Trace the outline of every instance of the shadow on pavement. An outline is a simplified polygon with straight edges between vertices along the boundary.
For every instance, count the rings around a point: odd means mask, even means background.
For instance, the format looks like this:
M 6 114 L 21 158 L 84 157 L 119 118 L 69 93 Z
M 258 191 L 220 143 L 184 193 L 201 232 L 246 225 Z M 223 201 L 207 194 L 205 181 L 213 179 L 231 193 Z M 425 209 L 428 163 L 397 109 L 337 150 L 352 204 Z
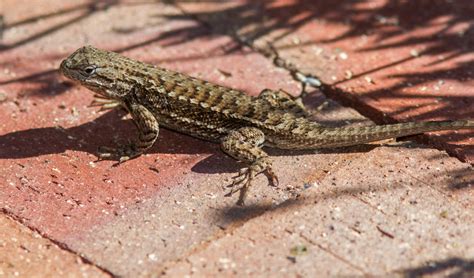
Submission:
M 462 258 L 454 257 L 439 261 L 430 261 L 426 263 L 426 265 L 413 268 L 405 269 L 396 272 L 401 274 L 405 277 L 411 278 L 418 277 L 422 277 L 434 275 L 438 275 L 446 277 L 474 277 L 474 260 L 469 260 Z

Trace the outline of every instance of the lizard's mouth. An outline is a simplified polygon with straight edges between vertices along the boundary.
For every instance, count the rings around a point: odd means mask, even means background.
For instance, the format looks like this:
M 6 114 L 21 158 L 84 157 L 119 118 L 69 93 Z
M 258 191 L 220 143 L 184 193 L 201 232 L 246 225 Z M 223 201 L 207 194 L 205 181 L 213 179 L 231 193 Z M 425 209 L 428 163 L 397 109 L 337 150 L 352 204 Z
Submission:
M 67 59 L 66 59 L 62 61 L 59 68 L 60 72 L 65 76 L 71 79 L 73 79 L 71 75 L 69 73 L 70 69 L 69 71 L 69 63 Z
M 69 59 L 66 59 L 62 61 L 59 68 L 60 72 L 66 77 L 74 81 L 82 82 L 84 80 L 84 76 L 77 70 L 76 70 L 73 68 L 68 60 Z

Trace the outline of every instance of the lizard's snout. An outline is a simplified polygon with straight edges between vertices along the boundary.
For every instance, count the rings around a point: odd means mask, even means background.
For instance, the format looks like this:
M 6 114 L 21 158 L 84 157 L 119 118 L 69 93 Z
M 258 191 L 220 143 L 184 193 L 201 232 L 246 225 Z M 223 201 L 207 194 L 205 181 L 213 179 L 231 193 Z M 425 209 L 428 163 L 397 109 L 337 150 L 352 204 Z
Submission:
M 66 59 L 62 61 L 60 65 L 59 70 L 63 75 L 71 79 L 74 79 L 74 74 L 72 70 L 71 69 L 72 66 L 70 61 L 67 59 Z
M 60 65 L 60 69 L 62 73 L 63 71 L 63 74 L 65 70 L 70 67 L 70 64 L 68 60 L 66 59 L 67 60 L 63 60 Z

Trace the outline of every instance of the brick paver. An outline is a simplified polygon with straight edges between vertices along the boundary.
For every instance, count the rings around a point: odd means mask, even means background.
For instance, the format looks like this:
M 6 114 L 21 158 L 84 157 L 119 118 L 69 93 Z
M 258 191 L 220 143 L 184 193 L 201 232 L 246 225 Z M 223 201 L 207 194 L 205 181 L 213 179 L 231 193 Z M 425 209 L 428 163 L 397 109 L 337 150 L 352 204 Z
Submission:
M 215 273 L 242 275 L 263 275 L 271 272 L 278 276 L 299 275 L 306 277 L 364 274 L 379 275 L 389 272 L 396 273 L 406 270 L 416 273 L 429 265 L 438 268 L 437 274 L 459 272 L 458 266 L 471 264 L 470 259 L 461 260 L 442 266 L 451 258 L 472 258 L 474 254 L 474 242 L 471 233 L 473 226 L 472 207 L 472 194 L 466 203 L 460 202 L 458 196 L 465 197 L 466 191 L 461 192 L 449 188 L 454 183 L 472 180 L 472 171 L 465 165 L 445 156 L 438 157 L 439 151 L 386 147 L 377 149 L 353 159 L 340 161 L 340 165 L 302 194 L 302 198 L 295 201 L 287 201 L 231 231 L 194 252 L 184 260 L 168 265 L 165 273 L 176 276 L 192 273 L 203 276 Z M 433 165 L 444 164 L 443 173 L 437 168 L 426 167 L 425 159 L 431 159 Z M 450 177 L 445 175 L 444 171 L 450 172 Z M 408 164 L 407 168 L 399 166 Z
M 85 262 L 78 256 L 70 252 L 60 249 L 55 243 L 43 238 L 37 233 L 33 232 L 14 220 L 2 214 L 0 217 L 0 276 L 5 277 L 106 277 L 110 277 L 109 274 L 90 264 Z

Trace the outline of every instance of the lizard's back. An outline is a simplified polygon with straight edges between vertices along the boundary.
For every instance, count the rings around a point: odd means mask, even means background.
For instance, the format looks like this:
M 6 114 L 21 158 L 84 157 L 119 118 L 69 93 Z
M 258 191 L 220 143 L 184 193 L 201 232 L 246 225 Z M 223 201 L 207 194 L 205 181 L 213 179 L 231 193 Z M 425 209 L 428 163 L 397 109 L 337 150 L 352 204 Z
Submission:
M 308 127 L 318 124 L 307 121 L 304 117 L 299 117 L 281 108 L 277 102 L 273 103 L 264 98 L 248 96 L 243 92 L 187 76 L 187 75 L 144 64 L 149 67 L 148 71 L 152 77 L 148 79 L 140 86 L 145 89 L 136 91 L 136 96 L 157 118 L 160 123 L 166 127 L 204 139 L 213 141 L 217 141 L 232 130 L 242 127 L 256 127 L 262 130 L 269 138 L 273 138 L 277 134 L 283 135 L 284 131 L 291 130 L 305 122 Z M 271 145 L 271 139 L 266 143 Z

